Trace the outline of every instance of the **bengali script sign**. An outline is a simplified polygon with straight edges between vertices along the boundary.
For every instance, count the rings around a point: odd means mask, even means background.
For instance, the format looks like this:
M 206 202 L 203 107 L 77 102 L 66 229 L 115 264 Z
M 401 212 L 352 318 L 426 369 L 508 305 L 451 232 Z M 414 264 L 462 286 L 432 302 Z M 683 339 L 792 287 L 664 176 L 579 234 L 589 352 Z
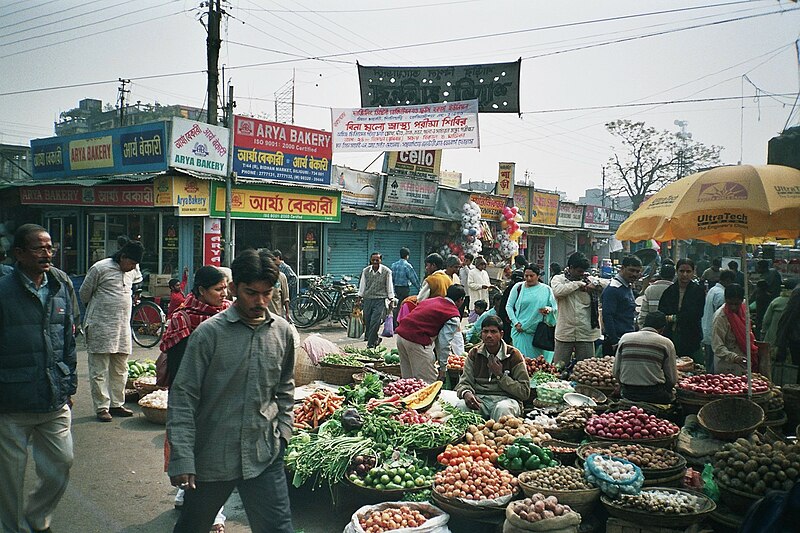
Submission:
M 385 172 L 390 173 L 397 171 L 406 172 L 434 177 L 440 173 L 442 150 L 414 150 L 412 151 L 387 152 L 387 156 Z
M 71 205 L 94 206 L 145 207 L 154 207 L 154 191 L 152 185 L 100 185 L 92 187 L 86 187 L 65 185 L 20 187 L 20 203 L 28 205 Z
M 515 163 L 511 162 L 500 162 L 498 170 L 498 179 L 496 187 L 496 193 L 498 196 L 513 197 L 514 185 Z
M 345 205 L 368 207 L 375 207 L 377 203 L 377 195 L 380 184 L 380 175 L 376 173 L 368 173 L 354 170 L 344 167 L 334 165 L 333 170 L 335 184 L 341 189 L 342 199 L 342 203 Z
M 296 189 L 279 187 L 238 185 L 232 190 L 231 216 L 236 218 L 259 219 L 276 219 L 327 222 L 341 222 L 341 197 L 339 191 L 316 190 L 308 188 Z M 211 217 L 225 217 L 225 186 L 216 183 L 212 188 Z
M 561 197 L 557 194 L 543 192 L 533 189 L 532 207 L 530 221 L 533 224 L 550 225 L 555 226 L 558 222 L 559 201 Z
M 481 219 L 498 222 L 502 214 L 502 211 L 506 204 L 507 199 L 502 197 L 479 194 L 470 194 L 470 201 L 474 202 L 481 208 Z
M 346 109 L 332 109 L 333 150 L 338 152 L 391 151 L 452 148 L 479 148 L 478 115 L 478 100 L 411 106 Z
M 565 227 L 579 228 L 582 227 L 583 217 L 583 206 L 565 202 L 560 202 L 558 212 L 557 225 Z
M 584 208 L 584 214 L 583 227 L 588 229 L 609 230 L 609 210 L 603 207 L 591 205 L 586 205 Z
M 234 116 L 234 140 L 233 169 L 238 176 L 321 185 L 329 185 L 331 181 L 332 160 L 331 141 L 331 133 L 290 125 L 239 116 Z
M 531 188 L 525 186 L 515 185 L 513 196 L 514 200 L 514 204 L 518 209 L 519 214 L 522 216 L 522 222 L 525 223 L 529 222 L 531 204 L 530 203 L 530 198 Z
M 163 171 L 167 169 L 166 122 L 157 122 L 121 128 L 59 137 L 31 140 L 31 154 L 33 162 L 33 179 L 46 179 L 100 175 L 106 175 Z
M 227 171 L 229 136 L 229 129 L 176 117 L 172 121 L 172 130 L 170 140 L 170 166 L 208 173 L 209 174 L 225 176 Z
M 204 238 L 203 265 L 217 266 L 221 266 L 222 242 L 222 220 L 217 218 L 204 218 Z
M 479 111 L 486 113 L 520 113 L 519 96 L 521 59 L 516 62 L 436 67 L 402 67 L 358 66 L 362 107 L 371 107 L 441 103 L 449 101 L 479 100 Z
M 433 214 L 436 200 L 437 183 L 435 181 L 403 177 L 389 174 L 386 178 L 384 192 L 382 210 L 403 213 Z

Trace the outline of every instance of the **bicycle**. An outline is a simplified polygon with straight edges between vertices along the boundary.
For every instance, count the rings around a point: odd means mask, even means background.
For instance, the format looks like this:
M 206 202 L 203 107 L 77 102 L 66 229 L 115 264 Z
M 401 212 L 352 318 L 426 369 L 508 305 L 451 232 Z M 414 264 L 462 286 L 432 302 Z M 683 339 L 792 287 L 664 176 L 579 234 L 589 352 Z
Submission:
M 357 288 L 350 283 L 351 278 L 343 275 L 341 280 L 333 281 L 331 274 L 321 277 L 310 278 L 308 290 L 304 293 L 299 295 L 290 302 L 290 316 L 297 327 L 302 329 L 310 327 L 326 318 L 332 322 L 337 320 L 343 327 L 347 328 L 357 299 Z
M 140 291 L 135 293 L 132 302 L 131 324 L 132 339 L 140 346 L 146 348 L 150 348 L 160 343 L 166 328 L 166 317 L 162 309 L 155 302 L 145 299 L 141 299 Z

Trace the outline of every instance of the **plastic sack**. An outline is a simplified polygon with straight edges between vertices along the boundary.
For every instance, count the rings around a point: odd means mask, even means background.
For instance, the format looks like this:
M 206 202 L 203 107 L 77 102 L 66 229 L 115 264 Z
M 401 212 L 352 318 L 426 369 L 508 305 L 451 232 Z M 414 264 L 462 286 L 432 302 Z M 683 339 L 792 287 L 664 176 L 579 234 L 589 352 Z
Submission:
M 314 365 L 318 365 L 327 353 L 337 353 L 339 350 L 338 346 L 331 341 L 322 337 L 317 333 L 309 335 L 301 345 Z
M 719 503 L 720 494 L 719 489 L 713 477 L 713 466 L 709 463 L 704 466 L 704 468 L 700 478 L 703 480 L 703 493 L 714 501 Z
M 390 338 L 394 336 L 394 320 L 391 313 L 386 316 L 384 321 L 384 325 L 381 333 L 381 337 Z
M 360 306 L 355 306 L 351 314 L 347 334 L 348 338 L 359 339 L 364 335 L 364 330 L 365 328 L 363 318 L 363 312 Z M 338 347 L 333 350 L 333 354 L 338 351 Z
M 561 516 L 541 520 L 534 522 L 530 522 L 521 518 L 516 512 L 515 505 L 511 504 L 506 509 L 506 520 L 503 526 L 503 533 L 519 533 L 531 531 L 554 533 L 576 533 L 581 522 L 581 515 L 574 511 L 565 514 Z
M 634 495 L 638 495 L 641 491 L 644 480 L 643 474 L 640 468 L 631 462 L 624 459 L 607 455 L 593 453 L 587 457 L 584 463 L 584 468 L 585 476 L 588 482 L 600 488 L 602 492 L 614 500 L 622 494 Z M 631 479 L 625 480 L 615 480 L 603 470 L 595 466 L 595 458 L 599 456 L 607 458 L 620 463 L 632 465 L 634 469 L 634 475 Z
M 363 506 L 356 511 L 352 516 L 351 520 L 344 529 L 344 533 L 365 533 L 358 520 L 371 511 L 381 511 L 386 509 L 397 508 L 404 506 L 424 512 L 431 517 L 423 525 L 412 528 L 403 528 L 392 530 L 395 533 L 447 533 L 451 532 L 447 524 L 450 518 L 448 514 L 437 507 L 425 502 L 386 502 L 378 504 Z

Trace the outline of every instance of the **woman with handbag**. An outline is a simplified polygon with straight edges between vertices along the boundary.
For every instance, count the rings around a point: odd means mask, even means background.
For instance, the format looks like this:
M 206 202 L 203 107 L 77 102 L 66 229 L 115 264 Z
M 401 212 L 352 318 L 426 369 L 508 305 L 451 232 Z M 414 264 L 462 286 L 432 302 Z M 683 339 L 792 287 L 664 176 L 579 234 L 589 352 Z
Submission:
M 547 333 L 552 333 L 555 323 L 554 312 L 557 308 L 557 303 L 551 288 L 547 284 L 540 282 L 540 270 L 537 264 L 529 264 L 524 271 L 524 281 L 517 283 L 510 291 L 506 309 L 512 327 L 511 334 L 513 345 L 522 352 L 524 356 L 531 358 L 543 355 L 548 362 L 552 361 L 553 355 L 551 346 L 542 347 L 542 342 L 534 342 L 535 338 L 541 339 Z M 542 329 L 537 336 L 537 329 Z M 549 332 L 544 328 L 551 328 Z M 549 334 L 550 340 L 554 337 Z

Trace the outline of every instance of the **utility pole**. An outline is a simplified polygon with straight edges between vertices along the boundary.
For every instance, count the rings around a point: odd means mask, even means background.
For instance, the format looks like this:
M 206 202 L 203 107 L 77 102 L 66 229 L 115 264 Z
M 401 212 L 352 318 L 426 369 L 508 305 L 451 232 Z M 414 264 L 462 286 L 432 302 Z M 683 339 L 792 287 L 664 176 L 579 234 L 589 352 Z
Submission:
M 130 79 L 126 79 L 118 78 L 118 81 L 122 84 L 118 89 L 119 117 L 119 126 L 124 128 L 125 124 L 125 95 L 131 91 L 126 89 L 126 85 L 130 83 Z
M 601 199 L 601 203 L 602 207 L 606 208 L 606 186 L 605 181 L 606 173 L 606 169 L 605 165 L 603 165 L 602 170 L 602 182 L 601 186 L 602 188 Z
M 226 121 L 225 126 L 229 128 L 228 163 L 228 171 L 226 178 L 225 215 L 224 238 L 223 248 L 224 256 L 224 266 L 230 267 L 232 254 L 232 220 L 231 216 L 232 202 L 232 187 L 235 176 L 233 172 L 233 134 L 234 112 L 235 105 L 234 96 L 234 89 L 232 85 L 229 85 L 228 92 L 228 98 L 226 108 Z
M 220 33 L 221 14 L 220 0 L 208 0 L 207 55 L 207 68 L 208 72 L 207 89 L 208 110 L 207 117 L 207 123 L 217 125 L 217 112 L 219 75 L 218 68 L 219 53 L 221 44 Z

